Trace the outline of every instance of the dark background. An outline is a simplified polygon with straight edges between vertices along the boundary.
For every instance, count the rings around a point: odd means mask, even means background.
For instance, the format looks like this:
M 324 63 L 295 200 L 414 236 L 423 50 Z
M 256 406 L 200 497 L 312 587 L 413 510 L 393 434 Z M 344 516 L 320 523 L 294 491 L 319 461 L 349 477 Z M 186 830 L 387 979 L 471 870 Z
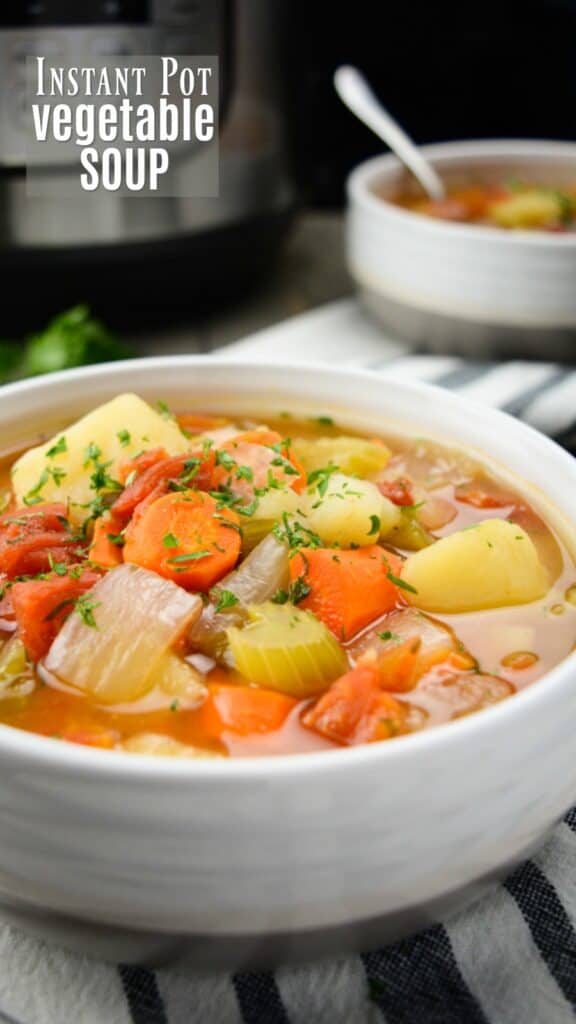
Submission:
M 498 137 L 576 139 L 576 0 L 434 0 L 397 3 L 368 0 L 334 3 L 288 0 L 290 13 L 288 51 L 290 105 L 295 107 L 294 141 L 299 175 L 310 203 L 325 207 L 342 204 L 344 178 L 353 165 L 384 148 L 342 106 L 332 90 L 332 72 L 339 63 L 353 63 L 364 69 L 387 108 L 419 142 Z

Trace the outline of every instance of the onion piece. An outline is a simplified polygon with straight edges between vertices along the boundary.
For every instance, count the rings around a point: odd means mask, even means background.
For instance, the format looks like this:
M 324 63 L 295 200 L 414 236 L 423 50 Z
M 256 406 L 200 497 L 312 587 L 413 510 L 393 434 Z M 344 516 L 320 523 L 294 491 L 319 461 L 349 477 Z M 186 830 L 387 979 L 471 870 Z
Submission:
M 443 497 L 436 497 L 432 495 L 426 498 L 422 507 L 417 510 L 417 518 L 425 529 L 432 531 L 440 529 L 447 525 L 455 519 L 457 514 L 457 509 L 454 503 Z
M 201 614 L 202 602 L 200 597 L 188 593 L 172 582 L 142 568 L 126 564 L 111 571 L 88 592 L 94 625 L 90 624 L 74 609 L 54 641 L 45 659 L 45 668 L 63 682 L 91 694 L 103 703 L 121 703 L 136 700 L 152 688 L 162 661 L 176 641 Z
M 155 683 L 168 696 L 185 702 L 187 708 L 195 706 L 203 702 L 208 692 L 207 688 L 204 683 L 204 676 L 192 665 L 172 652 L 167 652 L 157 665 L 153 674 Z
M 246 605 L 260 604 L 268 600 L 279 590 L 287 588 L 289 580 L 289 562 L 287 546 L 272 534 L 268 534 L 252 551 L 237 569 L 224 578 L 213 590 L 213 595 L 217 598 L 219 592 L 230 591 L 238 599 L 238 603 L 230 606 L 225 611 L 217 612 L 212 604 L 206 607 L 201 617 L 194 625 L 188 636 L 189 645 L 195 650 L 221 662 L 227 663 L 228 638 L 225 631 L 232 625 L 240 625 L 247 619 Z

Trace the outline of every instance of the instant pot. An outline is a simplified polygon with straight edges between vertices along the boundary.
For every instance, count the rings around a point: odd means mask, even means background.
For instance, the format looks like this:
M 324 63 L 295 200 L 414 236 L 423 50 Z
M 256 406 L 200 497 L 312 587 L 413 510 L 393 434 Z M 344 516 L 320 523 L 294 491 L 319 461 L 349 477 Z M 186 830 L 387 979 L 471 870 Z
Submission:
M 295 192 L 289 163 L 284 98 L 283 20 L 287 11 L 283 0 L 81 0 L 13 0 L 0 8 L 0 269 L 3 285 L 3 335 L 10 328 L 20 331 L 40 325 L 42 318 L 80 300 L 89 302 L 119 325 L 129 326 L 212 307 L 215 302 L 239 293 L 267 268 L 287 229 L 295 207 Z M 82 64 L 98 58 L 146 54 L 218 55 L 220 63 L 220 196 L 212 198 L 178 198 L 116 195 L 105 190 L 68 199 L 26 196 L 24 158 L 25 81 L 26 57 L 38 55 Z M 71 173 L 64 168 L 53 167 L 53 174 Z M 192 147 L 189 159 L 197 157 Z

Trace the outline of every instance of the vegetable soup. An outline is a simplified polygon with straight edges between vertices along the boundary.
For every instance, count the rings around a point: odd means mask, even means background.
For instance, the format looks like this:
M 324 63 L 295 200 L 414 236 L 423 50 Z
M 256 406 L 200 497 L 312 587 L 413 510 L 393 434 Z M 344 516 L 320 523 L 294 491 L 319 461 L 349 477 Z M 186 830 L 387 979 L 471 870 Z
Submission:
M 136 396 L 124 393 L 4 466 L 4 506 L 0 519 L 0 722 L 35 733 L 93 747 L 184 758 L 285 754 L 385 741 L 462 717 L 512 696 L 570 654 L 576 634 L 576 571 L 561 541 L 521 494 L 497 480 L 475 459 L 422 438 L 360 437 L 321 414 L 305 421 L 283 412 L 265 422 L 188 412 L 175 416 L 161 401 L 155 409 Z
M 406 193 L 395 198 L 394 203 L 407 209 L 437 219 L 496 227 L 510 230 L 519 229 L 531 229 L 558 233 L 573 232 L 576 227 L 576 185 L 563 189 L 525 184 L 520 179 L 501 183 L 449 188 L 446 199 L 439 201 L 430 199 L 421 194 Z

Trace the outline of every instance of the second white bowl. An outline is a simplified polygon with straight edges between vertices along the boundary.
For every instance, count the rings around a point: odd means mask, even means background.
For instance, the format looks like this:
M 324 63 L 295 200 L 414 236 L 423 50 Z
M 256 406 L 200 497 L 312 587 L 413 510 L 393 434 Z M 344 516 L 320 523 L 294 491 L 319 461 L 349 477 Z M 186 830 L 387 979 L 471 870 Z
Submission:
M 472 352 L 476 355 L 510 352 L 544 358 L 573 358 L 576 353 L 576 234 L 557 234 L 523 230 L 516 231 L 431 219 L 388 202 L 407 186 L 406 172 L 396 157 L 389 155 L 367 161 L 353 171 L 348 182 L 349 209 L 347 227 L 348 265 L 366 307 L 395 335 L 435 350 Z M 448 184 L 494 182 L 514 177 L 539 184 L 563 186 L 576 184 L 576 144 L 523 141 L 480 141 L 449 143 L 423 147 L 423 152 Z

